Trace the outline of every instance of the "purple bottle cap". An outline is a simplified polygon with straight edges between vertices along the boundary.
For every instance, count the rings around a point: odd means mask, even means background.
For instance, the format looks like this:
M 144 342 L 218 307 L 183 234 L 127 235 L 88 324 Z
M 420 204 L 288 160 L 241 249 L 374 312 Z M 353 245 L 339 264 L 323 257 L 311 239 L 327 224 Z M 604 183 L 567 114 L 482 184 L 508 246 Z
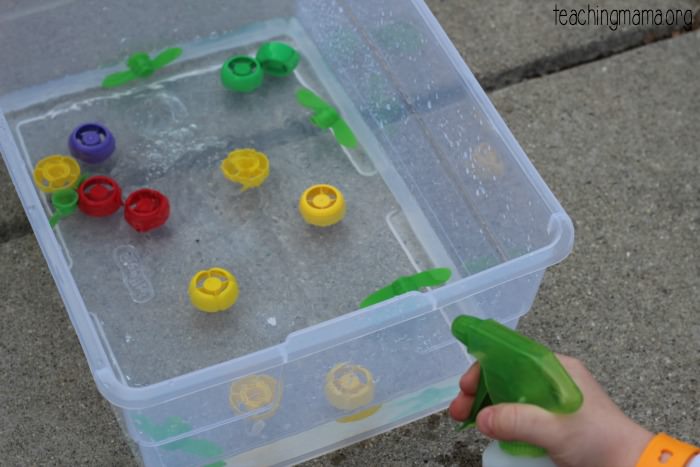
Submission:
M 78 159 L 84 162 L 94 164 L 103 162 L 111 156 L 115 150 L 116 146 L 114 135 L 105 126 L 95 123 L 85 123 L 74 129 L 69 138 L 68 144 L 71 154 Z

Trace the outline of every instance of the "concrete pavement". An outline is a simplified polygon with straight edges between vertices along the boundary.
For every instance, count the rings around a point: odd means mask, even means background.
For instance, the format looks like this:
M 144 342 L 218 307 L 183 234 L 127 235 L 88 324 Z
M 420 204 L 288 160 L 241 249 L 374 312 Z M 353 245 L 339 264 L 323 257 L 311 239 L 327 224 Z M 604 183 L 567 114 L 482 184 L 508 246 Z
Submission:
M 612 11 L 632 8 L 641 9 L 673 9 L 697 11 L 700 7 L 700 0 L 669 1 L 663 0 L 605 0 L 593 2 L 582 2 L 577 0 L 521 2 L 509 0 L 494 0 L 486 2 L 451 0 L 427 0 L 430 7 L 484 88 L 491 90 L 527 79 L 551 73 L 639 46 L 670 35 L 675 31 L 683 30 L 687 23 L 680 21 L 660 26 L 609 25 Z M 597 21 L 599 25 L 604 22 L 609 26 L 579 26 L 563 25 L 555 21 L 555 8 L 569 14 L 573 9 L 578 12 L 585 9 L 580 21 Z M 589 17 L 589 6 L 592 12 Z

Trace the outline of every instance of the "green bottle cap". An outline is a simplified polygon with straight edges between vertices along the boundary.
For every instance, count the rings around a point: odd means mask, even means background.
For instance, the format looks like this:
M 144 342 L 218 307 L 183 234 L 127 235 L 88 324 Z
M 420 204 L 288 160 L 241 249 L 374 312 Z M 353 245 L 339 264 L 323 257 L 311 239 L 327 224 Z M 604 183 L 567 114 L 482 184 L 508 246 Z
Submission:
M 227 60 L 222 66 L 220 75 L 222 83 L 226 88 L 243 93 L 251 92 L 258 88 L 262 83 L 264 75 L 263 69 L 259 62 L 254 58 L 246 56 L 234 56 Z
M 300 55 L 295 49 L 288 45 L 280 42 L 267 42 L 262 45 L 258 51 L 256 57 L 266 73 L 276 77 L 283 77 L 292 74 L 294 70 L 297 66 L 300 60 Z
M 63 189 L 53 193 L 51 197 L 51 203 L 55 211 L 49 221 L 52 228 L 62 219 L 74 213 L 77 208 L 79 196 L 77 192 L 72 189 Z

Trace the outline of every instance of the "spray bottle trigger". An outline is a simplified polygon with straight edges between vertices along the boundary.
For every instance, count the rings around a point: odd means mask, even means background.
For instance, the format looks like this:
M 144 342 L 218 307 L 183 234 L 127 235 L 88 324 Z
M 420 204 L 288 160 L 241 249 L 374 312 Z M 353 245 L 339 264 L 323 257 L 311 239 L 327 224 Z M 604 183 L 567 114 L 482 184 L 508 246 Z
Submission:
M 459 427 L 458 431 L 474 426 L 476 423 L 476 419 L 479 412 L 484 408 L 493 404 L 487 390 L 484 374 L 484 370 L 480 368 L 479 381 L 476 394 L 471 409 L 469 416 L 465 422 Z

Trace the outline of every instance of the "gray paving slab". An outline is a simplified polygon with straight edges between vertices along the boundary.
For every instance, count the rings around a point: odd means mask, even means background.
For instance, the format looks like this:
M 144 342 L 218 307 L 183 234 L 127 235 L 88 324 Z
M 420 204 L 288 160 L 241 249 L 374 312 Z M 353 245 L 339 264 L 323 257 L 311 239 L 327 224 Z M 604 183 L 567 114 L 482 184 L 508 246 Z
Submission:
M 21 236 L 29 232 L 30 228 L 28 221 L 3 161 L 0 164 L 0 242 L 5 241 L 10 238 Z
M 612 17 L 619 16 L 614 10 L 630 10 L 661 9 L 665 15 L 667 9 L 697 11 L 700 6 L 699 0 L 603 0 L 592 2 L 584 2 L 580 0 L 559 0 L 555 2 L 510 0 L 492 0 L 487 2 L 476 0 L 427 0 L 428 4 L 482 85 L 487 89 L 493 89 L 520 81 L 524 78 L 541 75 L 643 44 L 685 28 L 686 21 L 676 15 L 672 25 L 662 24 L 608 26 Z M 584 26 L 559 25 L 555 20 L 555 7 L 568 13 L 585 9 L 585 13 L 580 15 L 581 20 L 588 23 Z M 589 4 L 593 12 L 590 19 L 599 25 L 590 25 L 588 11 Z M 693 13 L 694 25 L 700 24 Z
M 2 379 L 0 386 L 0 465 L 17 466 L 40 465 L 129 465 L 135 463 L 123 439 L 115 418 L 109 406 L 97 391 L 79 343 L 35 239 L 32 234 L 0 244 L 3 271 L 0 275 L 0 372 Z
M 136 50 L 153 50 L 180 42 L 223 33 L 265 19 L 295 15 L 295 2 L 281 2 L 277 0 L 258 0 L 253 8 L 231 8 L 228 0 L 211 0 L 204 4 L 195 5 L 185 0 L 152 0 L 146 3 L 135 0 L 124 0 L 117 5 L 106 3 L 96 7 L 87 0 L 13 0 L 4 2 L 0 15 L 0 43 L 4 45 L 2 52 L 3 68 L 0 72 L 0 94 L 114 63 Z M 587 9 L 589 4 L 595 10 L 644 9 L 653 8 L 700 8 L 700 0 L 598 0 L 594 2 L 568 0 L 524 2 L 519 0 L 427 0 L 431 7 L 485 84 L 494 83 L 493 78 L 531 63 L 546 64 L 548 59 L 556 57 L 556 62 L 576 60 L 582 56 L 593 57 L 598 53 L 640 42 L 646 35 L 665 35 L 671 31 L 669 27 L 645 26 L 621 27 L 614 31 L 606 26 L 556 26 L 554 9 Z M 60 28 L 55 25 L 70 24 L 90 11 L 92 20 L 80 23 L 80 34 L 75 34 L 74 28 Z M 38 29 L 49 31 L 51 41 L 36 41 Z M 309 8 L 309 2 L 299 2 L 302 9 Z M 92 39 L 88 44 L 83 38 Z
M 700 227 L 700 164 L 697 157 L 697 129 L 700 123 L 697 63 L 700 56 L 700 34 L 692 33 L 550 76 L 503 89 L 493 94 L 494 101 L 534 162 L 576 222 L 577 241 L 573 256 L 549 272 L 532 312 L 523 321 L 521 330 L 559 350 L 582 358 L 628 413 L 649 427 L 700 442 L 700 416 L 697 410 L 700 328 L 697 324 L 700 268 L 698 231 Z M 0 321 L 0 370 L 5 382 L 0 385 L 1 422 L 0 457 L 10 465 L 56 464 L 127 465 L 134 464 L 107 404 L 98 395 L 74 333 L 33 238 L 28 236 L 0 244 Z M 316 460 L 306 465 L 478 465 L 484 440 L 473 432 L 456 433 L 445 414 L 438 414 Z
M 700 384 L 700 325 L 696 324 L 700 306 L 700 166 L 696 129 L 700 127 L 697 61 L 700 57 L 700 33 L 692 33 L 557 75 L 511 87 L 493 95 L 496 104 L 537 167 L 573 218 L 578 232 L 574 254 L 548 276 L 533 314 L 525 321 L 523 331 L 585 361 L 626 411 L 651 429 L 665 431 L 700 443 Z

